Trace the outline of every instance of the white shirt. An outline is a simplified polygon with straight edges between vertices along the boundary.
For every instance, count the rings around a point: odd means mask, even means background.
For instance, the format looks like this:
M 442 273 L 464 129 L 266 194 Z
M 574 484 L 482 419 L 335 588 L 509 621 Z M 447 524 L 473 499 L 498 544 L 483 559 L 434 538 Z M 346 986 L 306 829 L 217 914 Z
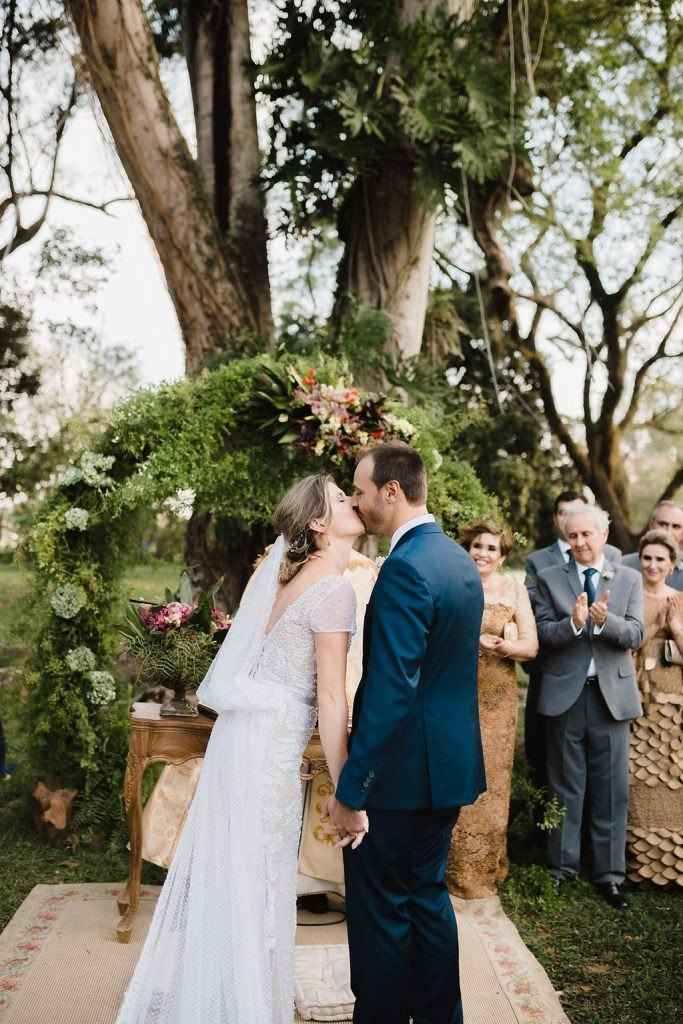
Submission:
M 575 562 L 575 567 L 582 590 L 585 590 L 585 573 L 587 569 L 592 568 L 596 569 L 598 575 L 593 577 L 594 584 L 597 598 L 599 591 L 598 583 L 604 567 L 605 560 L 603 555 L 599 560 L 591 565 L 585 565 Z M 588 677 L 597 675 L 595 662 L 592 657 L 587 670 Z M 585 628 L 577 629 L 572 618 L 570 618 L 572 629 L 576 637 L 582 636 Z M 600 626 L 594 626 L 592 636 L 599 636 L 602 632 L 604 628 L 604 624 Z
M 569 563 L 571 556 L 570 554 L 571 550 L 571 546 L 566 540 L 558 538 L 557 542 L 556 542 L 565 563 Z
M 414 528 L 423 524 L 435 522 L 434 516 L 430 514 L 425 514 L 414 518 L 406 522 L 396 530 L 392 536 L 390 543 L 390 554 L 402 536 Z

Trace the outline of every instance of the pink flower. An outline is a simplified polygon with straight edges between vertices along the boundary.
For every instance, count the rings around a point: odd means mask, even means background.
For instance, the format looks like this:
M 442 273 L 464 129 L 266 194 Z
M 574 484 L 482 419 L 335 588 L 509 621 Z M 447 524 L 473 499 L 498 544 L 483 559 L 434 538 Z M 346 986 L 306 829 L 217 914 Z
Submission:
M 0 978 L 0 991 L 15 991 L 17 988 L 17 984 L 18 984 L 16 980 L 7 978 L 3 979 Z
M 231 624 L 231 619 L 228 614 L 223 612 L 215 606 L 211 611 L 211 618 L 217 629 L 229 629 Z

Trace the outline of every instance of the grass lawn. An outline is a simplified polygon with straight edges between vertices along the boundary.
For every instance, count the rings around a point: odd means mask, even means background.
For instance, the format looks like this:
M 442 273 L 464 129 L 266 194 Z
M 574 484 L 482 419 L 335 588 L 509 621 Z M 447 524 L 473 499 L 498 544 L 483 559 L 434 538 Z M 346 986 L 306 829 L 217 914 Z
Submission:
M 517 830 L 511 841 L 511 872 L 501 889 L 502 902 L 526 943 L 547 971 L 573 1024 L 679 1024 L 683 1019 L 683 892 L 645 889 L 629 894 L 629 910 L 619 914 L 597 897 L 589 883 L 579 880 L 560 895 L 554 894 L 544 870 L 532 862 L 540 856 L 530 837 Z M 0 564 L 0 713 L 7 735 L 10 761 L 17 761 L 20 769 L 9 782 L 0 783 L 0 931 L 36 883 L 122 881 L 128 873 L 124 834 L 117 837 L 104 849 L 87 849 L 83 847 L 51 848 L 38 841 L 32 830 L 28 795 L 30 779 L 21 766 L 25 761 L 16 708 L 21 699 L 20 680 L 3 670 L 3 649 L 15 613 L 27 591 L 27 581 L 21 570 Z M 159 564 L 136 568 L 126 577 L 126 591 L 130 596 L 162 599 L 165 586 L 174 587 L 178 578 L 178 566 Z M 159 883 L 164 873 L 150 864 L 143 865 L 143 882 Z

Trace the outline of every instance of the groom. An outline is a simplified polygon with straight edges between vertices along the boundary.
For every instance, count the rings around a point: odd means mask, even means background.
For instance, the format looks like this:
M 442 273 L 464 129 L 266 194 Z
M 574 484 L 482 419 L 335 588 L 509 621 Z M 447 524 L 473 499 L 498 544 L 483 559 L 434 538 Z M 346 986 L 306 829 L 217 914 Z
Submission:
M 355 699 L 349 757 L 330 805 L 331 820 L 342 836 L 362 831 L 366 810 L 371 827 L 358 849 L 344 848 L 347 913 L 355 1024 L 445 1024 L 462 1024 L 456 921 L 443 879 L 450 839 L 461 806 L 472 803 L 485 788 L 477 699 L 477 664 L 483 597 L 478 571 L 465 551 L 445 535 L 426 509 L 427 481 L 421 455 L 401 442 L 376 446 L 358 462 L 354 478 L 355 506 L 369 533 L 391 537 L 390 552 L 380 571 L 365 617 L 362 678 Z

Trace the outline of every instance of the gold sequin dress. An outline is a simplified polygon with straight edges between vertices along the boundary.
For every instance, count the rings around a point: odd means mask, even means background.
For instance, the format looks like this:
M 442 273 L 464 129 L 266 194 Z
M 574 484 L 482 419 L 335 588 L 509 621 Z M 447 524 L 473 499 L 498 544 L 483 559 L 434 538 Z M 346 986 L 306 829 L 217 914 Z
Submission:
M 481 650 L 478 673 L 478 699 L 487 788 L 473 805 L 462 808 L 453 834 L 446 870 L 446 881 L 450 893 L 465 899 L 477 899 L 495 895 L 497 882 L 504 880 L 508 874 L 507 835 L 519 696 L 515 661 Z M 506 633 L 506 626 L 514 621 L 517 638 L 524 639 L 536 636 L 536 628 L 526 589 L 521 582 L 508 576 L 499 600 L 485 604 L 481 632 L 503 637 Z
M 637 676 L 644 714 L 633 722 L 629 757 L 630 763 L 629 817 L 627 832 L 628 876 L 634 882 L 649 880 L 661 886 L 673 883 L 683 886 L 683 667 L 665 664 L 663 656 L 665 640 L 674 638 L 666 620 L 667 606 L 666 597 L 655 597 L 646 592 L 644 596 L 645 640 L 636 657 Z

